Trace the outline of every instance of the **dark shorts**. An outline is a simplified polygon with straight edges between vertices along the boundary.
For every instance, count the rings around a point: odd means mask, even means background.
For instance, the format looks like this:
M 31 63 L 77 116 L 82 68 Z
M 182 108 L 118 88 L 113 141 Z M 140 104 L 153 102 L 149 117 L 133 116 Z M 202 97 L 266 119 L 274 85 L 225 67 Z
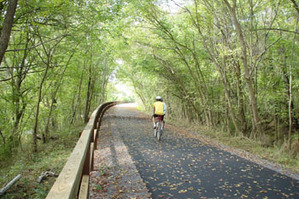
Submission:
M 162 118 L 162 122 L 164 119 L 164 115 L 159 115 L 155 114 L 153 115 L 156 119 L 156 117 L 161 116 Z

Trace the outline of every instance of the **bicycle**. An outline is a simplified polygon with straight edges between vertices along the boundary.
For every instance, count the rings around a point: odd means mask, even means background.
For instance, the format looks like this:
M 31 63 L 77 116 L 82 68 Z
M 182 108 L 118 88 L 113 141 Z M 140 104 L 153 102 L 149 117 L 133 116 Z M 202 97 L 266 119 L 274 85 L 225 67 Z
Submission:
M 162 118 L 163 119 L 162 115 L 158 115 L 158 116 L 155 120 L 155 124 L 156 128 L 154 130 L 154 136 L 158 138 L 157 139 L 159 142 L 163 133 L 163 122 Z

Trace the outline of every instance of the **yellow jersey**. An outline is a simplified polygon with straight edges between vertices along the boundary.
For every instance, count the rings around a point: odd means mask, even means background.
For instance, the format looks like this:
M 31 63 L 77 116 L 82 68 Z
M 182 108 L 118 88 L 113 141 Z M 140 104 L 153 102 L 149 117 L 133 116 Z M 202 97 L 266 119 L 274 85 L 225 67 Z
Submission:
M 155 109 L 155 113 L 153 114 L 160 115 L 164 115 L 164 103 L 160 101 L 156 101 L 153 106 L 154 106 Z

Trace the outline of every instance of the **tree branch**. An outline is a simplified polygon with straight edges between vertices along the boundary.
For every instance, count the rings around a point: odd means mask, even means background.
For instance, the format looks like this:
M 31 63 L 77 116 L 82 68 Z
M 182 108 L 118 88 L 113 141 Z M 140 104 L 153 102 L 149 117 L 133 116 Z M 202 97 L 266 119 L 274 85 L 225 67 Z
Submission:
M 299 15 L 299 9 L 297 4 L 295 0 L 291 0 L 291 1 L 293 4 L 293 5 L 296 10 L 298 15 Z
M 258 28 L 260 29 L 256 29 L 256 31 L 262 30 L 279 31 L 286 32 L 290 33 L 299 34 L 299 32 L 297 31 L 293 31 L 284 29 L 276 28 Z
M 33 49 L 37 47 L 41 46 L 46 43 L 50 43 L 49 42 L 57 40 L 62 39 L 65 37 L 70 36 L 70 34 L 64 34 L 62 35 L 52 39 L 47 40 L 49 41 L 45 41 L 41 43 L 40 43 L 28 48 L 20 49 L 12 49 L 14 50 L 10 49 L 6 50 L 6 52 L 17 52 L 26 50 L 31 49 Z

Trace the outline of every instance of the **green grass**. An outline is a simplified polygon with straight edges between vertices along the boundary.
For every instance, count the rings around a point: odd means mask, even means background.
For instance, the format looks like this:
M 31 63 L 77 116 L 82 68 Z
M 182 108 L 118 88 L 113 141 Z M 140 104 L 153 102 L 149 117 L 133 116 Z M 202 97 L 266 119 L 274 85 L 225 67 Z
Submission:
M 46 144 L 43 144 L 42 141 L 39 141 L 39 152 L 36 154 L 32 154 L 29 147 L 30 143 L 25 147 L 16 154 L 1 168 L 0 173 L 0 188 L 2 188 L 16 176 L 21 173 L 22 178 L 8 190 L 5 194 L 1 196 L 1 199 L 19 199 L 23 198 L 34 199 L 41 199 L 45 198 L 56 179 L 56 177 L 48 177 L 39 184 L 37 180 L 41 173 L 45 171 L 51 171 L 55 173 L 55 174 L 59 174 L 67 160 L 75 145 L 78 139 L 79 131 L 84 128 L 82 127 L 77 127 L 72 130 L 68 129 L 68 133 L 60 133 L 59 139 L 50 142 Z

